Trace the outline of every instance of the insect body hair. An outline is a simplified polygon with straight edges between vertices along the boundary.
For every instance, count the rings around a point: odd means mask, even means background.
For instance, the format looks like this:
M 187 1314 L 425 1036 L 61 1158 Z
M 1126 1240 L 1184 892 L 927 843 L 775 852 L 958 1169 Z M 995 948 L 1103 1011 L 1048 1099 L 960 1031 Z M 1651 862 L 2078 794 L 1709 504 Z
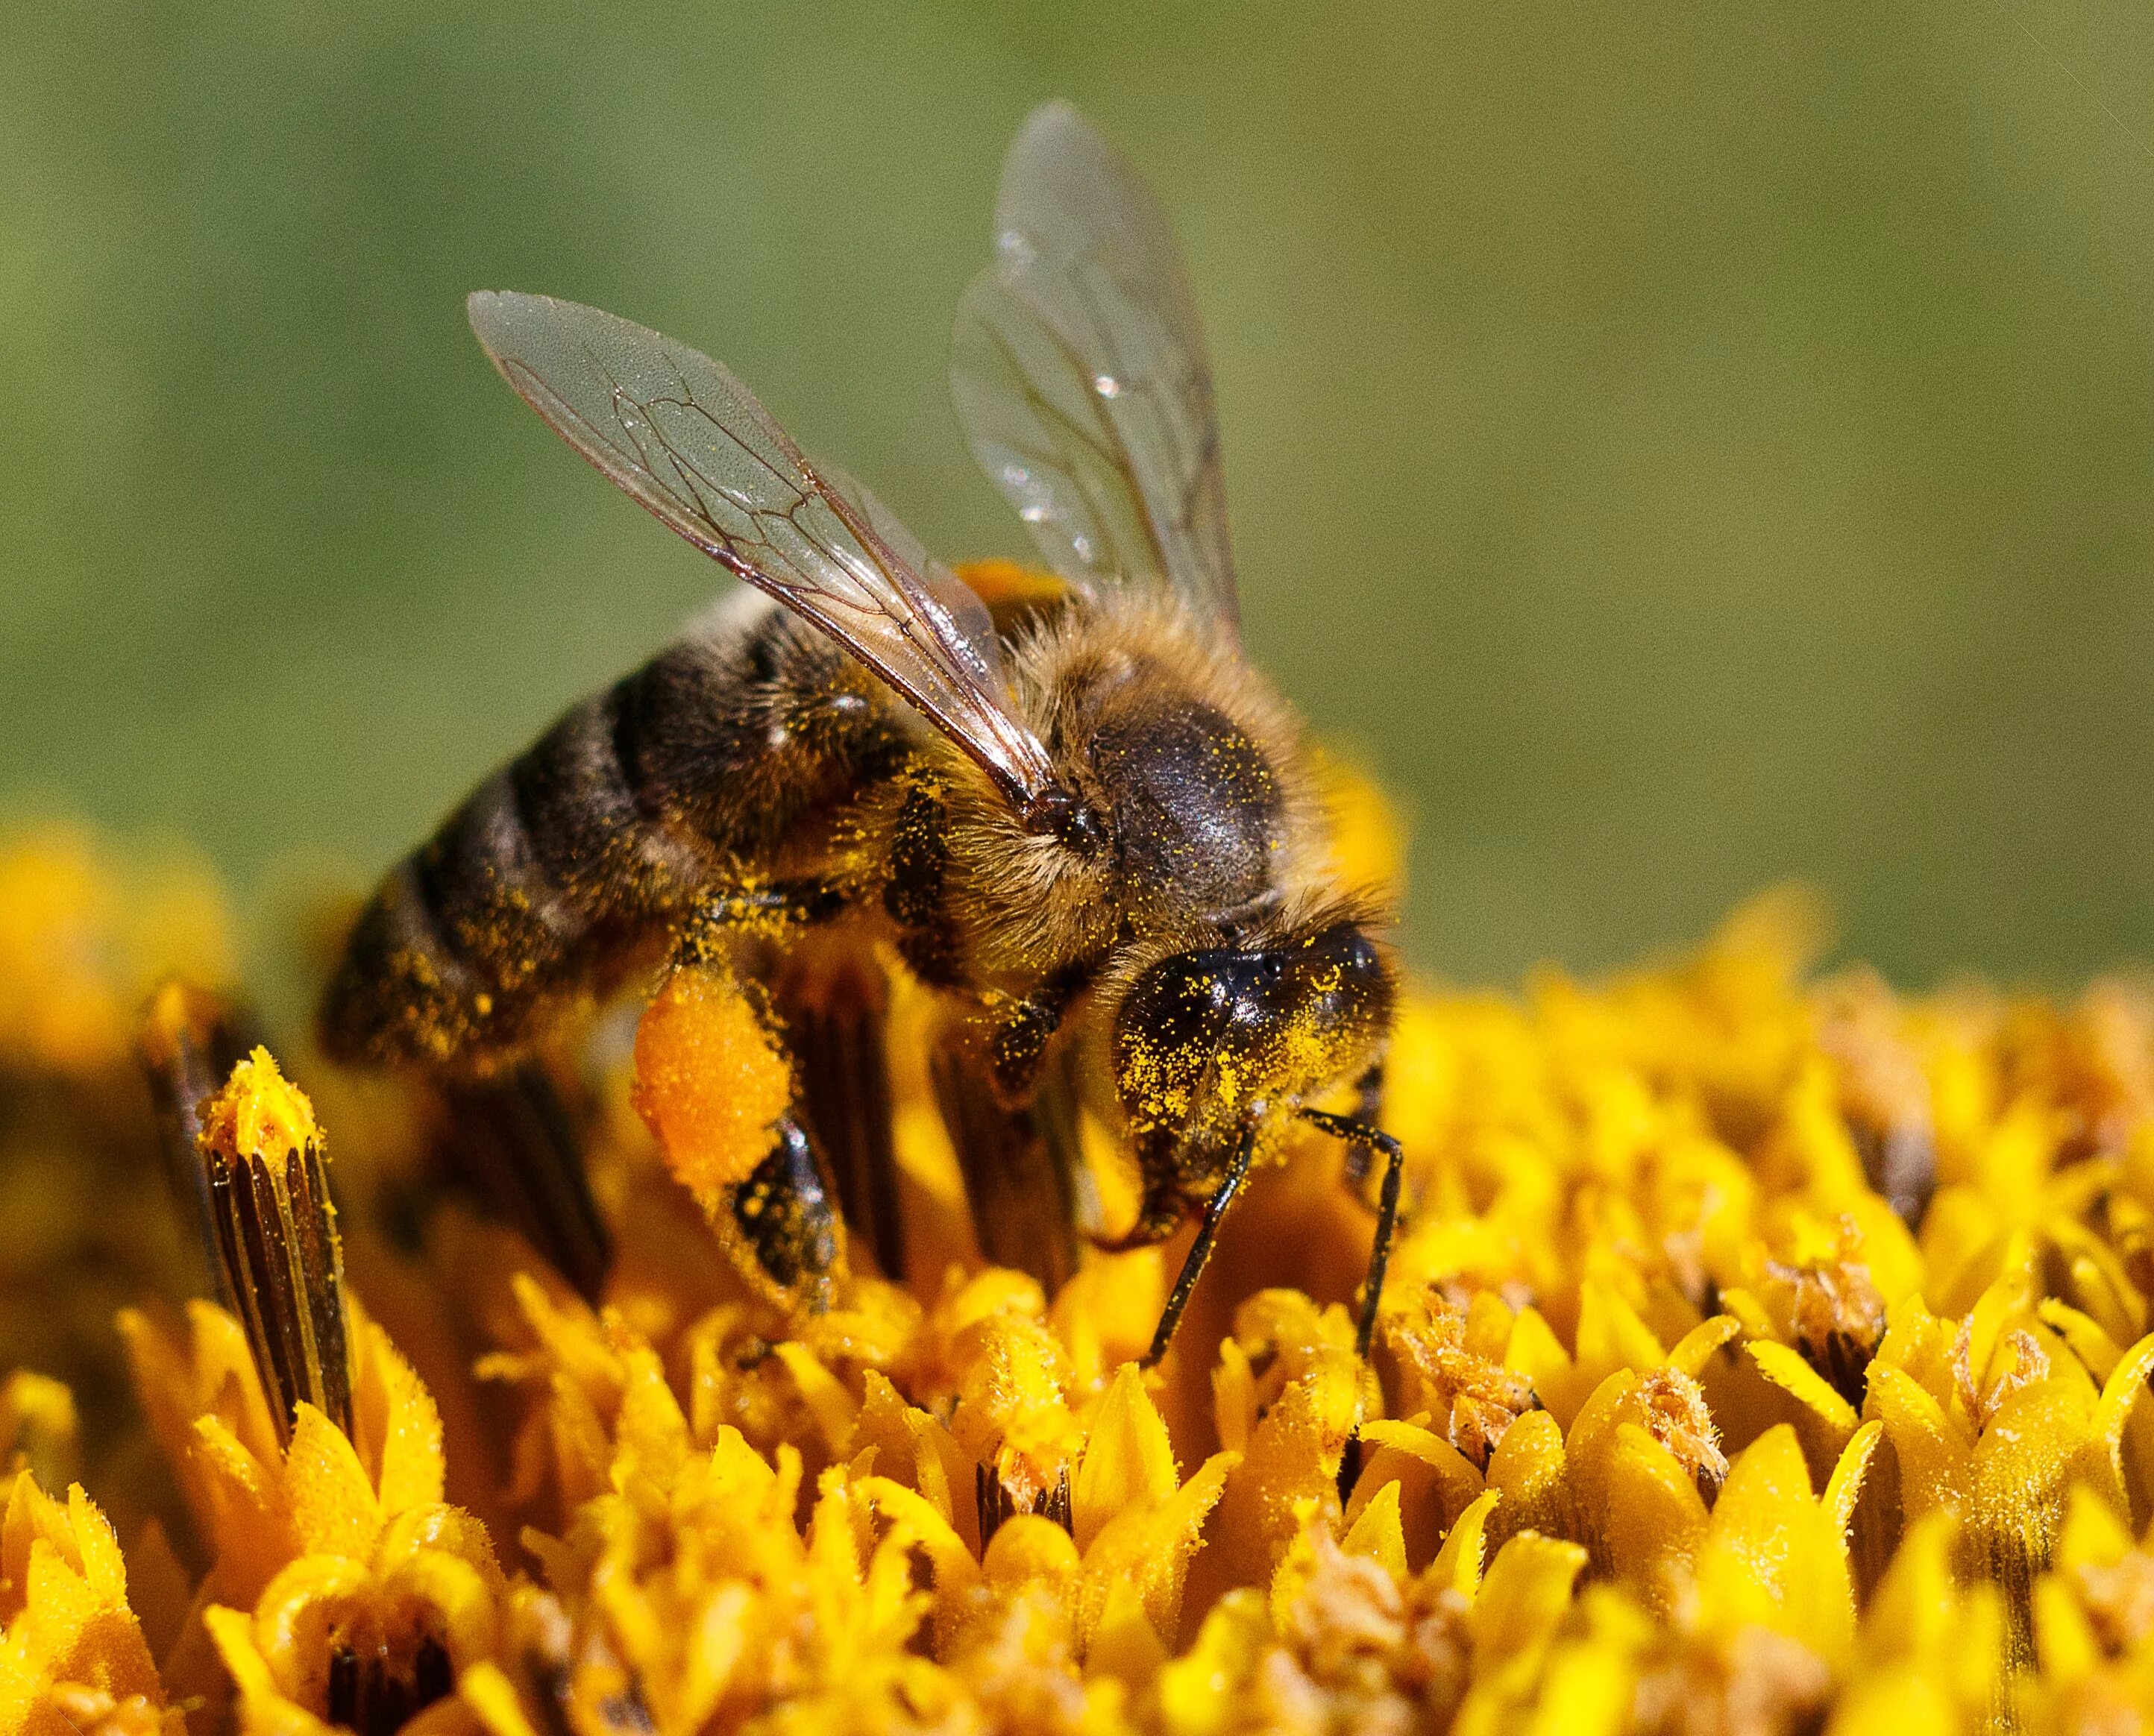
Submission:
M 1207 632 L 1177 601 L 1130 590 L 1074 598 L 1023 632 L 1010 649 L 1018 712 L 1047 746 L 1059 778 L 1103 823 L 1103 848 L 1090 857 L 1050 835 L 1030 833 L 962 756 L 932 746 L 951 886 L 947 901 L 970 973 L 982 980 L 1033 977 L 1106 955 L 1138 934 L 1165 947 L 1184 942 L 1217 922 L 1295 901 L 1321 879 L 1325 834 L 1299 722 L 1272 687 L 1214 631 Z

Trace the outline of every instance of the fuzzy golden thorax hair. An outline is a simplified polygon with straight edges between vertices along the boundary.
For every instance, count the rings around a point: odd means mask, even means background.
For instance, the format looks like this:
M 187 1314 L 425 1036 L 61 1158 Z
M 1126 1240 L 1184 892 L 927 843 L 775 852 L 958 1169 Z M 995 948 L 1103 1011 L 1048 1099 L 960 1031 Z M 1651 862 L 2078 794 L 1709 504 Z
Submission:
M 1315 891 L 1325 853 L 1321 812 L 1306 768 L 1302 728 L 1273 689 L 1218 632 L 1192 620 L 1177 603 L 1136 593 L 1074 601 L 1021 636 L 1011 649 L 1019 712 L 1047 747 L 1058 779 L 1100 822 L 1100 844 L 1089 853 L 1054 836 L 1029 832 L 982 775 L 954 751 L 935 754 L 947 814 L 952 914 L 975 980 L 1034 979 L 1136 946 L 1149 952 L 1263 931 Z

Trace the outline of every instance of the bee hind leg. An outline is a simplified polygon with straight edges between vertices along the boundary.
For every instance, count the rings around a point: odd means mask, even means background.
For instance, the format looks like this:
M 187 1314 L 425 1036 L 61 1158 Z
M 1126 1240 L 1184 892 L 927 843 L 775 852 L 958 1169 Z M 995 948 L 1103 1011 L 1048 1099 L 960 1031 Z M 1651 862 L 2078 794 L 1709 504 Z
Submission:
M 753 1109 L 697 1101 L 692 1086 L 678 1102 L 671 1090 L 653 1090 L 641 1105 L 678 1177 L 697 1195 L 728 1257 L 753 1289 L 774 1305 L 819 1314 L 829 1307 L 847 1268 L 839 1205 L 846 1177 L 863 1167 L 857 1151 L 850 1169 L 834 1176 L 825 1133 L 852 1152 L 858 1129 L 833 1111 L 887 1121 L 879 984 L 841 978 L 833 1000 L 828 972 L 788 972 L 794 953 L 822 947 L 805 937 L 845 908 L 844 890 L 825 881 L 804 881 L 717 886 L 699 899 L 676 933 L 670 982 L 646 1015 L 637 1039 L 639 1075 L 648 1061 L 661 1080 L 682 1070 L 669 1054 L 669 1010 L 687 1019 L 690 1075 L 702 1028 L 740 1043 L 748 1029 L 792 1065 L 782 1107 L 759 1100 Z M 887 1210 L 865 1227 L 879 1255 L 897 1233 L 894 1200 L 876 1198 Z M 819 983 L 818 1000 L 804 1010 L 798 993 L 803 980 Z M 803 1054 L 791 1024 L 805 1009 L 808 1053 Z M 700 984 L 676 1002 L 679 984 Z
M 840 1259 L 838 1218 L 817 1152 L 800 1121 L 789 1114 L 778 1124 L 771 1151 L 744 1180 L 728 1189 L 722 1204 L 727 1239 L 749 1257 L 773 1288 L 817 1314 L 828 1309 Z

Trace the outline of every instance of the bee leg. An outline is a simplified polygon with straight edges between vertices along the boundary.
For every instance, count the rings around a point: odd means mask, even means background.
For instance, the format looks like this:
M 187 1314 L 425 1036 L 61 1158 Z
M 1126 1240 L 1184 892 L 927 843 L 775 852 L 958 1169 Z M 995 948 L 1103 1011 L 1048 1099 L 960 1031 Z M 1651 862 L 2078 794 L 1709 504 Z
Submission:
M 1065 1058 L 1043 1068 L 1029 1101 L 1013 1109 L 995 1086 L 993 1059 L 982 1055 L 969 1033 L 953 1026 L 931 1054 L 930 1073 L 937 1105 L 958 1160 L 982 1253 L 990 1262 L 1028 1272 L 1051 1297 L 1075 1270 L 1079 1251 L 1076 1232 L 1080 1205 L 1087 1194 L 1074 1090 Z
M 807 1132 L 795 1116 L 789 1115 L 777 1125 L 773 1148 L 747 1178 L 730 1189 L 722 1204 L 730 1233 L 777 1289 L 801 1301 L 813 1313 L 827 1310 L 840 1255 L 838 1223 L 822 1166 Z
M 699 897 L 681 923 L 675 941 L 675 964 L 709 964 L 729 960 L 738 942 L 745 940 L 780 941 L 799 929 L 826 923 L 842 911 L 849 899 L 845 890 L 833 882 L 814 879 L 714 887 Z
M 1384 1086 L 1384 1064 L 1381 1059 L 1371 1065 L 1355 1083 L 1356 1105 L 1353 1119 L 1365 1126 L 1374 1126 L 1380 1118 Z M 1343 1173 L 1348 1185 L 1358 1193 L 1366 1182 L 1375 1148 L 1371 1145 L 1355 1139 L 1347 1144 Z
M 1350 1152 L 1378 1151 L 1385 1156 L 1386 1169 L 1379 1200 L 1376 1228 L 1357 1331 L 1357 1352 L 1365 1359 L 1371 1344 L 1379 1299 L 1394 1239 L 1402 1172 L 1402 1147 L 1395 1137 L 1365 1122 L 1313 1109 L 1303 1109 L 1300 1116 L 1312 1125 L 1347 1143 Z M 1350 1161 L 1350 1172 L 1365 1177 L 1367 1165 L 1365 1154 L 1357 1167 Z
M 1357 1118 L 1365 1124 L 1374 1125 L 1381 1113 L 1386 1080 L 1385 1062 L 1381 1059 L 1370 1065 L 1355 1083 L 1357 1102 Z
M 1253 1122 L 1244 1129 L 1223 1178 L 1205 1206 L 1197 1237 L 1191 1247 L 1159 1322 L 1142 1366 L 1154 1367 L 1164 1357 L 1197 1283 L 1211 1255 L 1220 1223 L 1247 1177 L 1254 1148 L 1256 1129 Z
M 892 1134 L 892 1112 L 886 1039 L 887 984 L 884 972 L 865 949 L 855 946 L 789 959 L 774 992 L 777 1014 L 799 1071 L 800 1112 L 832 1174 L 845 1223 L 859 1244 L 871 1249 L 882 1276 L 896 1283 L 906 1276 L 904 1228 Z
M 448 1112 L 447 1159 L 457 1177 L 487 1208 L 511 1222 L 584 1299 L 596 1303 L 612 1260 L 610 1236 L 590 1190 L 580 1138 L 551 1075 L 537 1061 L 527 1060 L 487 1079 L 445 1083 L 441 1094 Z
M 845 1264 L 837 1202 L 849 1182 L 858 1182 L 864 1216 L 855 1222 L 881 1258 L 894 1248 L 901 1266 L 901 1232 L 896 1209 L 894 1160 L 888 1160 L 888 1088 L 881 1044 L 881 983 L 855 978 L 855 994 L 836 1006 L 835 1023 L 809 1011 L 804 1054 L 791 1024 L 813 973 L 803 969 L 787 980 L 796 1004 L 783 1009 L 761 1001 L 768 975 L 801 946 L 804 933 L 841 915 L 850 898 L 845 887 L 833 881 L 810 878 L 715 886 L 700 896 L 676 932 L 672 966 L 749 982 L 775 1036 L 798 1063 L 799 1090 L 791 1109 L 773 1126 L 773 1146 L 750 1173 L 705 1203 L 729 1253 L 752 1281 L 759 1278 L 769 1299 L 819 1313 L 828 1308 Z M 880 1146 L 856 1150 L 848 1117 L 884 1127 Z M 850 1161 L 834 1177 L 825 1131 Z M 875 1182 L 877 1150 L 884 1154 L 881 1182 Z

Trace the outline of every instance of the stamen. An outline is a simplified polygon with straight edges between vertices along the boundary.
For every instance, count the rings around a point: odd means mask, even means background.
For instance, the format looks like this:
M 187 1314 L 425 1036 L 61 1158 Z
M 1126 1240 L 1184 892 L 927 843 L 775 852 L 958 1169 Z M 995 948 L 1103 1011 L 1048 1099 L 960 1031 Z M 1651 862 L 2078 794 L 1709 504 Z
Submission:
M 326 1178 L 322 1139 L 307 1098 L 283 1078 L 267 1049 L 259 1047 L 234 1067 L 226 1087 L 204 1106 L 198 1148 L 223 1272 L 281 1432 L 287 1441 L 300 1402 L 313 1404 L 348 1434 L 352 1426 L 351 1381 L 340 1250 Z
M 538 1062 L 526 1062 L 487 1080 L 450 1083 L 443 1090 L 449 1121 L 446 1146 L 449 1166 L 490 1210 L 513 1223 L 587 1302 L 598 1303 L 613 1259 L 610 1234 L 591 1194 L 576 1123 L 549 1073 Z
M 173 1195 L 198 1229 L 206 1285 L 218 1300 L 230 1306 L 234 1299 L 227 1284 L 207 1172 L 197 1148 L 205 1105 L 253 1045 L 244 1014 L 222 995 L 174 978 L 156 989 L 143 1009 L 135 1045 L 149 1083 L 159 1124 L 161 1147 Z

